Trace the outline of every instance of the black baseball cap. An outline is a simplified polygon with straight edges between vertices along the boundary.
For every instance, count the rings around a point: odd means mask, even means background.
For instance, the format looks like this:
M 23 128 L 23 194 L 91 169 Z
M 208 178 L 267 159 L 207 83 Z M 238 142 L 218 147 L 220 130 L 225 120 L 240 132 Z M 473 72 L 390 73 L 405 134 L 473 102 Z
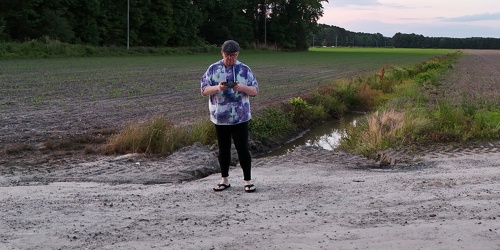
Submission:
M 222 45 L 222 51 L 226 53 L 231 53 L 238 52 L 240 48 L 239 44 L 236 41 L 232 40 L 226 40 Z

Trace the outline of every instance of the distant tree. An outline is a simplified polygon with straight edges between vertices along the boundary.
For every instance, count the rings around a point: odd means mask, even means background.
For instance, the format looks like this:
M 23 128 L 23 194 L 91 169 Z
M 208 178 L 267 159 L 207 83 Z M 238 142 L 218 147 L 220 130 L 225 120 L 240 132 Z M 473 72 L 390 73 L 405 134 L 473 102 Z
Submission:
M 167 42 L 172 36 L 174 32 L 174 27 L 173 18 L 174 10 L 169 0 L 142 0 L 138 6 L 136 7 L 140 9 L 140 14 L 142 21 L 137 31 L 141 35 L 135 39 L 138 39 L 138 44 L 144 46 L 167 46 Z
M 323 15 L 323 8 L 321 2 L 328 2 L 321 0 L 272 0 L 268 2 L 271 10 L 270 15 L 269 28 L 272 41 L 280 45 L 285 49 L 296 50 L 303 50 L 307 49 L 309 45 L 308 40 L 308 35 L 316 29 L 317 25 L 317 20 Z
M 0 19 L 0 41 L 8 41 L 9 39 L 9 37 L 7 33 L 6 32 L 6 22 L 3 18 L 2 16 Z
M 423 35 L 409 34 L 396 33 L 392 39 L 394 46 L 398 47 L 407 48 L 437 48 L 460 49 L 500 49 L 500 39 L 492 38 L 457 38 L 435 37 L 424 37 Z
M 49 37 L 63 42 L 104 46 L 125 46 L 129 37 L 130 46 L 194 46 L 204 43 L 221 45 L 224 40 L 236 39 L 242 47 L 252 47 L 266 42 L 286 50 L 305 50 L 313 43 L 313 39 L 323 46 L 362 46 L 371 47 L 390 46 L 406 48 L 500 49 L 500 38 L 469 38 L 425 37 L 421 35 L 396 33 L 392 38 L 383 36 L 379 32 L 374 34 L 348 31 L 343 28 L 316 23 L 323 14 L 322 0 L 119 0 L 0 0 L 0 41 L 24 41 Z M 127 23 L 127 13 L 130 19 Z M 127 28 L 130 32 L 127 38 Z
M 99 0 L 66 0 L 67 5 L 67 9 L 63 7 L 60 7 L 66 9 L 66 13 L 62 13 L 62 16 L 66 16 L 69 21 L 68 29 L 72 30 L 73 35 L 74 39 L 71 41 L 74 43 L 81 43 L 93 45 L 98 46 L 100 42 L 99 20 L 101 12 Z
M 326 46 L 364 46 L 373 47 L 379 44 L 384 44 L 384 37 L 380 34 L 359 33 L 348 31 L 343 28 L 322 24 L 320 24 L 315 34 L 318 38 L 326 40 Z
M 100 11 L 98 15 L 97 23 L 99 36 L 99 44 L 102 46 L 108 46 L 112 45 L 119 46 L 124 46 L 127 42 L 127 2 L 123 1 L 105 0 L 100 0 Z M 130 0 L 130 44 L 133 45 L 133 44 L 137 45 L 136 41 L 139 35 L 136 31 L 140 22 L 140 17 L 135 13 L 138 13 L 138 8 L 136 8 L 136 0 Z
M 192 1 L 188 0 L 171 0 L 172 7 L 175 11 L 175 15 L 172 15 L 173 26 L 174 30 L 172 35 L 169 39 L 167 45 L 170 46 L 185 46 L 198 45 L 202 43 L 202 39 L 198 35 L 200 25 L 203 24 L 202 15 L 195 6 Z
M 250 16 L 245 13 L 247 9 L 247 2 L 244 0 L 199 0 L 194 1 L 204 21 L 201 25 L 199 35 L 204 38 L 207 43 L 221 45 L 226 39 L 233 39 L 238 41 L 240 45 L 251 44 L 254 38 L 252 25 L 252 21 L 247 19 Z
M 392 38 L 393 44 L 395 47 L 399 47 L 403 48 L 410 47 L 411 45 L 410 37 L 408 35 L 404 35 L 404 34 L 397 32 Z
M 35 38 L 39 37 L 40 33 L 37 29 L 39 28 L 40 20 L 40 14 L 36 10 L 42 1 L 43 0 L 2 0 L 2 8 L 0 8 L 0 16 L 6 23 L 5 27 L 5 31 L 9 36 L 12 40 L 20 41 L 24 41 Z
M 251 42 L 255 44 L 266 44 L 268 39 L 267 38 L 268 32 L 267 28 L 268 24 L 269 5 L 267 0 L 250 0 L 246 2 L 246 6 L 243 12 L 244 12 L 245 19 L 250 21 L 251 23 L 253 37 Z

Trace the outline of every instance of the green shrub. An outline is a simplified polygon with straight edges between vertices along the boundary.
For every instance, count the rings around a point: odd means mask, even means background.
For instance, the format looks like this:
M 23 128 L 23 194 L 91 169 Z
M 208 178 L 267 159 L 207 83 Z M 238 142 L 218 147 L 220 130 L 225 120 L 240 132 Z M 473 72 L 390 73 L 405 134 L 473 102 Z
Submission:
M 351 82 L 343 82 L 341 81 L 336 83 L 335 88 L 335 94 L 339 101 L 343 103 L 350 109 L 355 108 L 360 106 L 361 102 L 357 94 L 358 88 L 357 90 L 357 85 Z
M 422 70 L 425 71 L 433 70 L 441 68 L 442 66 L 440 62 L 436 60 L 431 60 L 426 62 L 425 62 L 423 66 L 422 65 Z
M 304 100 L 300 97 L 295 97 L 290 100 L 292 120 L 296 123 L 300 124 L 303 123 L 308 123 L 310 119 L 309 119 L 311 112 L 312 107 Z
M 406 67 L 405 69 L 408 75 L 408 78 L 410 78 L 414 77 L 423 70 L 419 67 L 415 66 L 408 66 L 410 67 Z
M 170 48 L 166 48 L 146 47 L 142 46 L 129 48 L 113 46 L 107 47 L 97 47 L 88 45 L 64 43 L 47 37 L 43 37 L 37 40 L 32 40 L 21 43 L 9 42 L 0 42 L 0 56 L 7 58 L 40 58 L 63 57 L 88 57 L 105 55 L 108 56 L 135 55 L 159 55 L 184 54 L 209 53 L 219 51 L 219 48 L 212 46 L 204 46 L 185 48 L 180 47 Z
M 414 80 L 415 80 L 416 83 L 422 86 L 427 85 L 432 85 L 433 81 L 433 77 L 432 74 L 428 73 L 429 72 L 425 72 L 417 75 Z
M 295 128 L 290 115 L 281 110 L 277 108 L 269 108 L 259 113 L 258 117 L 252 118 L 249 123 L 249 129 L 252 137 L 260 141 L 265 142 L 277 143 L 288 137 L 296 132 L 296 128 Z
M 314 92 L 311 96 L 309 100 L 310 104 L 312 105 L 319 106 L 323 107 L 324 111 L 324 113 L 331 117 L 337 118 L 342 116 L 347 110 L 347 108 L 345 104 L 339 100 L 336 96 L 332 95 L 329 95 L 324 92 L 323 93 L 319 92 Z
M 386 73 L 385 74 L 384 79 L 391 82 L 398 83 L 409 77 L 409 73 L 405 68 L 399 67 L 393 67 L 389 69 L 388 69 Z
M 413 107 L 420 107 L 427 104 L 428 96 L 422 91 L 421 86 L 417 85 L 415 81 L 407 80 L 402 82 L 402 84 L 394 86 L 394 98 L 388 101 L 388 108 L 392 108 L 399 109 Z
M 494 110 L 486 112 L 485 112 L 481 114 L 482 119 L 484 120 L 484 124 L 491 127 L 499 127 L 500 125 L 500 110 Z

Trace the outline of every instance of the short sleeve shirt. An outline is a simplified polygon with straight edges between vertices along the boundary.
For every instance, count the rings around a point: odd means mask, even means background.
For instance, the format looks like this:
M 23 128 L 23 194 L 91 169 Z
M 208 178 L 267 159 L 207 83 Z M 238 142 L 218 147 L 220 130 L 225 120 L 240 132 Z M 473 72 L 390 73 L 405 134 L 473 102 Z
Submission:
M 240 91 L 234 91 L 231 87 L 225 90 L 209 96 L 209 106 L 210 118 L 213 123 L 219 125 L 233 125 L 249 121 L 251 118 L 250 104 L 249 95 Z M 201 93 L 206 87 L 218 85 L 221 82 L 234 81 L 244 85 L 256 87 L 258 91 L 258 83 L 254 74 L 248 66 L 238 61 L 234 65 L 227 67 L 223 64 L 223 59 L 209 66 L 209 67 L 201 79 Z

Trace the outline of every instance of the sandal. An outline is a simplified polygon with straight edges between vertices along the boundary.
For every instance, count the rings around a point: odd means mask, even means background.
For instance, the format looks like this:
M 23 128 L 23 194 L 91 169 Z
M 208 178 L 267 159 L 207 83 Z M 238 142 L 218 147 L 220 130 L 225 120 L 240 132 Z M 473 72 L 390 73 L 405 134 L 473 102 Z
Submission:
M 222 191 L 230 187 L 230 184 L 226 184 L 220 183 L 221 184 L 217 184 L 217 186 L 212 189 L 215 191 Z
M 255 185 L 253 184 L 249 184 L 244 186 L 245 192 L 249 193 L 257 191 L 256 190 Z

